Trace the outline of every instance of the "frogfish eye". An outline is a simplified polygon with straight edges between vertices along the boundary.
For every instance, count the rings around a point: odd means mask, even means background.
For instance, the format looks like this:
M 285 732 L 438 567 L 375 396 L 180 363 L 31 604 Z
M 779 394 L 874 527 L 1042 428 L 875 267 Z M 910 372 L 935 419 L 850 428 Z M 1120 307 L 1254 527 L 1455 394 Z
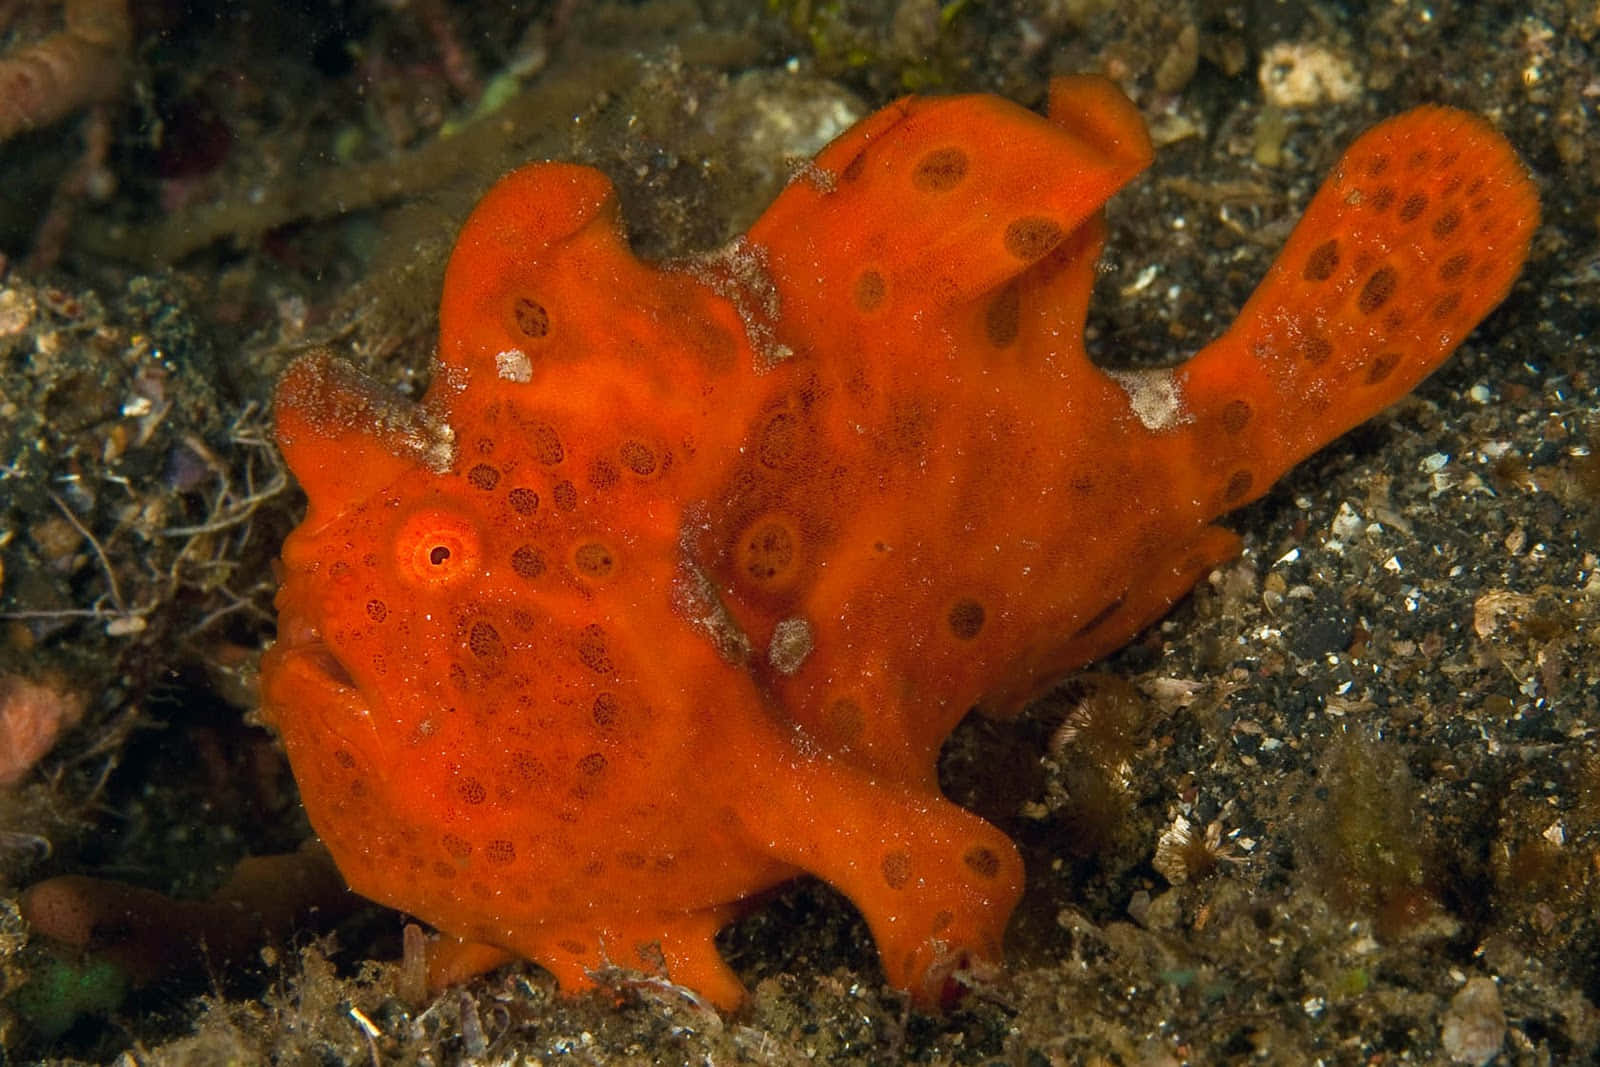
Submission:
M 479 537 L 472 523 L 459 515 L 442 510 L 424 510 L 413 514 L 404 521 L 396 536 L 395 563 L 402 580 L 415 586 L 436 588 L 453 584 L 476 572 L 481 555 Z

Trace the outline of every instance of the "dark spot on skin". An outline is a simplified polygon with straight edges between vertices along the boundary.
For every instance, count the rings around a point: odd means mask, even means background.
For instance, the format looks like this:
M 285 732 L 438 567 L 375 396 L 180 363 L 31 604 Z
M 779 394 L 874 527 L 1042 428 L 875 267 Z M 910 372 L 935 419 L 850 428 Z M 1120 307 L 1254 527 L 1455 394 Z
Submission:
M 442 880 L 447 880 L 454 879 L 456 875 L 456 871 L 453 866 L 441 860 L 434 863 L 432 867 L 433 874 L 438 878 Z
M 1460 292 L 1452 292 L 1444 295 L 1437 301 L 1431 311 L 1432 318 L 1436 321 L 1441 321 L 1450 316 L 1460 304 L 1461 296 Z
M 985 311 L 984 322 L 985 335 L 990 343 L 997 348 L 1005 348 L 1017 339 L 1020 329 L 1020 297 L 1015 285 L 1007 285 L 998 292 L 989 303 Z
M 1329 240 L 1316 247 L 1309 256 L 1303 271 L 1303 278 L 1308 281 L 1320 282 L 1332 277 L 1339 264 L 1338 240 Z
M 1438 217 L 1434 222 L 1431 229 L 1435 238 L 1442 240 L 1446 238 L 1457 230 L 1462 220 L 1458 210 L 1451 208 Z
M 1358 297 L 1357 306 L 1362 313 L 1370 315 L 1384 306 L 1393 295 L 1397 287 L 1398 276 L 1393 268 L 1385 266 L 1373 273 L 1368 279 Z
M 743 569 L 752 580 L 762 583 L 771 582 L 789 572 L 794 564 L 797 550 L 792 532 L 786 523 L 770 520 L 759 524 L 745 537 L 742 549 Z
M 387 609 L 386 605 L 382 600 L 376 599 L 371 599 L 366 605 L 366 613 L 373 622 L 383 622 L 387 615 Z
M 991 849 L 985 846 L 978 845 L 970 848 L 962 856 L 963 864 L 980 877 L 987 879 L 992 879 L 998 874 L 1000 867 L 1000 861 L 998 855 Z
M 886 294 L 886 287 L 882 275 L 876 270 L 868 269 L 859 276 L 854 286 L 853 297 L 856 307 L 864 313 L 874 311 L 882 305 Z
M 1464 276 L 1470 265 L 1471 259 L 1467 253 L 1462 252 L 1454 255 L 1445 260 L 1439 268 L 1438 277 L 1444 282 L 1453 282 Z
M 579 759 L 577 766 L 580 773 L 588 777 L 595 777 L 603 773 L 607 765 L 607 759 L 602 753 L 594 752 L 586 755 Z
M 624 466 L 633 473 L 641 477 L 649 476 L 655 472 L 658 464 L 655 451 L 640 441 L 630 440 L 624 442 L 619 449 L 619 454 Z
M 510 841 L 503 839 L 492 839 L 486 843 L 484 850 L 484 859 L 490 864 L 496 866 L 505 866 L 514 862 L 516 855 L 515 845 Z
M 473 777 L 464 777 L 457 783 L 456 790 L 458 795 L 463 802 L 469 805 L 474 806 L 483 804 L 487 798 L 487 791 L 481 782 Z
M 1373 178 L 1379 177 L 1387 170 L 1389 163 L 1388 157 L 1380 154 L 1370 158 L 1366 167 L 1366 173 L 1368 177 Z
M 538 504 L 538 494 L 533 490 L 523 487 L 511 489 L 507 496 L 507 501 L 512 510 L 523 516 L 531 515 L 536 511 Z
M 833 734 L 842 742 L 849 743 L 860 737 L 865 727 L 865 714 L 859 703 L 855 700 L 848 697 L 841 697 L 828 704 L 826 721 Z
M 621 716 L 621 703 L 615 695 L 609 692 L 602 692 L 596 696 L 593 702 L 591 712 L 594 723 L 598 726 L 604 728 L 614 726 Z
M 931 425 L 926 403 L 918 397 L 893 397 L 891 402 L 889 438 L 898 449 L 913 453 L 921 451 L 926 445 Z
M 1411 222 L 1421 216 L 1428 206 L 1428 197 L 1420 192 L 1414 192 L 1408 196 L 1402 204 L 1398 214 L 1400 219 L 1405 222 Z
M 881 863 L 881 871 L 885 884 L 891 889 L 897 890 L 903 888 L 910 881 L 911 867 L 909 854 L 902 849 L 884 854 Z
M 471 843 L 454 834 L 446 833 L 440 839 L 442 847 L 449 855 L 458 860 L 464 860 L 470 857 L 473 850 Z
M 1066 233 L 1059 224 L 1049 218 L 1032 216 L 1014 220 L 1006 228 L 1004 235 L 1004 245 L 1007 251 L 1019 260 L 1032 261 L 1041 258 L 1064 239 Z
M 1250 404 L 1244 400 L 1236 399 L 1224 406 L 1221 416 L 1221 420 L 1224 430 L 1231 435 L 1242 431 L 1252 418 L 1253 413 Z
M 1374 212 L 1383 213 L 1392 205 L 1395 195 L 1394 191 L 1391 187 L 1383 186 L 1376 190 L 1367 201 Z
M 912 176 L 913 185 L 920 190 L 928 192 L 943 192 L 954 188 L 962 182 L 968 170 L 968 158 L 966 153 L 959 148 L 947 147 L 930 152 L 917 163 Z
M 574 554 L 574 566 L 579 573 L 588 578 L 598 580 L 611 577 L 615 570 L 616 563 L 614 555 L 608 547 L 598 542 L 590 542 L 579 546 Z
M 588 475 L 589 484 L 597 490 L 605 490 L 614 487 L 620 479 L 620 474 L 614 464 L 605 459 L 597 459 L 591 465 Z
M 543 422 L 537 422 L 528 427 L 529 443 L 537 460 L 543 465 L 552 466 L 561 463 L 564 458 L 564 448 L 560 438 L 554 428 Z
M 353 755 L 348 751 L 344 749 L 334 750 L 333 757 L 336 763 L 342 768 L 346 770 L 350 770 L 354 769 L 356 765 L 356 761 Z
M 1401 354 L 1393 352 L 1385 352 L 1377 356 L 1369 366 L 1365 381 L 1367 385 L 1376 385 L 1384 381 L 1397 367 L 1401 361 Z
M 1229 502 L 1237 501 L 1245 496 L 1250 490 L 1253 484 L 1253 475 L 1248 470 L 1238 470 L 1231 476 L 1225 488 L 1224 499 Z
M 581 662 L 592 671 L 599 674 L 610 674 L 613 669 L 606 644 L 606 636 L 604 631 L 599 625 L 591 624 L 584 629 L 580 637 L 577 650 Z
M 530 545 L 521 545 L 513 552 L 511 558 L 512 569 L 518 576 L 527 579 L 533 579 L 542 575 L 546 568 L 544 557 L 537 549 Z
M 513 317 L 519 331 L 527 338 L 538 339 L 545 337 L 549 331 L 549 315 L 543 305 L 526 297 L 518 297 L 513 306 Z
M 801 430 L 798 419 L 792 414 L 780 412 L 769 420 L 763 430 L 757 454 L 762 465 L 772 470 L 785 469 L 791 465 L 798 447 Z
M 1309 335 L 1300 339 L 1298 347 L 1300 355 L 1311 365 L 1318 365 L 1324 362 L 1332 355 L 1333 346 L 1326 338 L 1319 335 Z
M 570 512 L 577 508 L 577 495 L 575 487 L 570 480 L 564 480 L 552 487 L 551 496 L 555 505 L 558 510 Z
M 469 633 L 468 648 L 478 658 L 498 658 L 504 654 L 504 648 L 497 630 L 488 622 L 479 621 L 472 624 Z
M 986 617 L 985 607 L 978 601 L 971 598 L 962 598 L 953 603 L 947 614 L 947 624 L 953 636 L 961 640 L 971 640 L 977 637 L 984 625 Z
M 448 562 L 451 557 L 451 551 L 447 546 L 437 545 L 429 550 L 428 558 L 430 563 L 434 566 L 441 566 Z
M 479 463 L 473 466 L 467 473 L 467 480 L 474 488 L 484 491 L 492 491 L 498 484 L 500 477 L 500 471 L 491 465 Z
M 511 767 L 513 774 L 525 784 L 531 784 L 543 781 L 546 776 L 546 771 L 542 763 L 533 753 L 525 751 L 518 751 L 512 754 Z

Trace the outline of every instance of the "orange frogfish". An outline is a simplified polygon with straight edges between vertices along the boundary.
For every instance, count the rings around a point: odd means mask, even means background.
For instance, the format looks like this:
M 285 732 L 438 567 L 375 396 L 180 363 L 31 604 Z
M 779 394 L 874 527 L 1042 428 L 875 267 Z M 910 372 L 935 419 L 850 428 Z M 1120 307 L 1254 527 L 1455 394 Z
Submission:
M 1508 294 L 1538 218 L 1535 188 L 1506 140 L 1474 115 L 1426 106 L 1381 123 L 1350 146 L 1230 331 L 1176 368 L 1108 373 L 1088 360 L 1082 338 L 1108 198 L 1152 160 L 1140 114 L 1108 81 L 1077 76 L 1052 83 L 1046 118 L 990 95 L 903 99 L 855 125 L 807 165 L 746 234 L 712 257 L 666 265 L 640 263 L 624 240 L 612 184 L 592 168 L 545 162 L 514 171 L 488 192 L 462 229 L 444 280 L 436 373 L 420 405 L 390 395 L 324 351 L 303 356 L 286 372 L 277 396 L 277 438 L 310 503 L 284 548 L 278 639 L 261 664 L 265 713 L 281 734 L 312 822 L 353 889 L 437 927 L 427 963 L 435 987 L 523 956 L 548 968 L 568 991 L 588 988 L 614 968 L 656 974 L 730 1008 L 744 993 L 712 938 L 755 894 L 807 872 L 844 892 L 867 920 L 889 983 L 937 1004 L 966 969 L 994 967 L 1024 876 L 1018 851 L 1002 832 L 942 797 L 935 772 L 941 743 L 971 707 L 1007 715 L 1062 675 L 1120 647 L 1241 545 L 1215 518 L 1261 496 L 1288 467 L 1410 391 Z

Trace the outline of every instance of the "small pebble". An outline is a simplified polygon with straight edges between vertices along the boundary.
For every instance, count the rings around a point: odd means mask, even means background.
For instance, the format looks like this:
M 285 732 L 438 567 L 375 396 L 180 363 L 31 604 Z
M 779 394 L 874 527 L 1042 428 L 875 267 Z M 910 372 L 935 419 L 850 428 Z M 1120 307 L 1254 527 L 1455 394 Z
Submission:
M 1497 1055 L 1504 1042 L 1506 1022 L 1497 984 L 1488 977 L 1475 977 L 1467 982 L 1453 998 L 1444 1016 L 1441 1044 L 1453 1063 L 1485 1065 Z

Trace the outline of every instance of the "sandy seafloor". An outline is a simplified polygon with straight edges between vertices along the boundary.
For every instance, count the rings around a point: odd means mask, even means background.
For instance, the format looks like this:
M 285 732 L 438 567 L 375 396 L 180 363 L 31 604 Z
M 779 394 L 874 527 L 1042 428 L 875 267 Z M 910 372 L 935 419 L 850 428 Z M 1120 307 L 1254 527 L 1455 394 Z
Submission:
M 166 3 L 135 12 L 128 81 L 97 117 L 109 147 L 75 197 L 69 179 L 89 129 L 81 114 L 0 144 L 0 564 L 0 675 L 47 679 L 82 716 L 0 801 L 0 1063 L 877 1063 L 1046 1064 L 1600 1062 L 1600 470 L 1595 331 L 1600 325 L 1600 7 L 1583 0 L 1501 4 L 923 2 L 480 5 L 350 2 L 293 6 L 248 2 L 209 14 Z M 581 158 L 618 180 L 635 246 L 655 256 L 710 249 L 747 223 L 785 179 L 790 158 L 908 88 L 993 91 L 1036 106 L 1052 72 L 1108 71 L 1135 96 L 1159 143 L 1156 166 L 1113 201 L 1090 345 L 1103 362 L 1166 363 L 1196 349 L 1230 322 L 1343 144 L 1378 119 L 1427 100 L 1476 110 L 1506 133 L 1532 169 L 1545 213 L 1526 269 L 1507 301 L 1417 393 L 1299 466 L 1265 498 L 1227 519 L 1247 548 L 1131 647 L 1007 723 L 968 720 L 946 747 L 945 789 L 1019 841 L 1030 874 L 1007 940 L 1008 973 L 940 1017 L 915 1013 L 883 982 L 864 927 L 843 898 L 816 882 L 795 883 L 726 932 L 721 944 L 754 996 L 724 1019 L 667 988 L 636 982 L 621 997 L 562 998 L 537 966 L 512 966 L 417 1007 L 399 997 L 400 917 L 376 908 L 228 967 L 127 992 L 92 958 L 51 946 L 19 918 L 19 891 L 45 877 L 76 872 L 203 898 L 242 856 L 291 850 L 308 833 L 280 754 L 252 714 L 252 663 L 272 633 L 270 560 L 304 500 L 280 482 L 263 415 L 274 377 L 298 350 L 325 341 L 413 394 L 425 380 L 441 263 L 465 209 L 495 175 L 525 158 Z M 0 43 L 14 51 L 46 38 L 61 16 L 42 0 L 6 8 Z M 1264 92 L 1257 74 L 1271 54 L 1285 76 L 1316 82 L 1298 102 Z M 32 262 L 51 203 L 68 210 L 52 265 Z M 1073 713 L 1098 717 L 1080 745 L 1058 735 Z M 1172 849 L 1180 818 L 1202 845 Z

